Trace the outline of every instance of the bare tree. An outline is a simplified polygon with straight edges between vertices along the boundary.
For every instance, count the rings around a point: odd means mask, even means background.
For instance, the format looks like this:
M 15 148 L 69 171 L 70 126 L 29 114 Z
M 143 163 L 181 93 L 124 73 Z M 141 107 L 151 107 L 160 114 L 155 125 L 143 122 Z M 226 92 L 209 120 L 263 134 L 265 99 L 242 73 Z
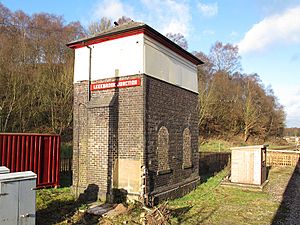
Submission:
M 168 38 L 172 41 L 178 45 L 182 48 L 186 50 L 188 49 L 188 45 L 187 41 L 184 36 L 180 33 L 167 33 L 166 36 Z
M 64 25 L 63 18 L 45 13 L 36 14 L 29 16 L 22 11 L 12 12 L 0 4 L 0 21 L 3 21 L 0 26 L 0 127 L 0 131 L 17 132 L 36 132 L 41 131 L 46 132 L 59 133 L 63 134 L 71 128 L 72 116 L 72 96 L 73 60 L 74 52 L 66 47 L 65 43 L 75 38 L 81 37 L 84 33 L 81 24 L 76 22 Z
M 124 16 L 120 17 L 117 21 L 117 22 L 120 26 L 121 25 L 125 23 L 127 23 L 133 21 L 131 18 Z
M 94 35 L 100 32 L 110 28 L 112 27 L 112 22 L 109 18 L 105 17 L 103 17 L 99 20 L 101 21 L 96 21 L 92 22 L 88 25 L 87 32 L 88 35 Z
M 30 16 L 21 11 L 12 12 L 0 3 L 0 131 L 15 132 L 45 132 L 58 133 L 64 135 L 72 130 L 72 101 L 73 95 L 72 86 L 74 52 L 65 46 L 67 42 L 83 36 L 85 32 L 80 23 L 76 21 L 65 25 L 62 17 L 44 13 L 35 14 Z M 199 86 L 199 129 L 202 136 L 206 135 L 207 137 L 220 136 L 241 135 L 246 142 L 252 137 L 266 138 L 282 135 L 285 125 L 285 114 L 284 109 L 279 103 L 271 88 L 265 88 L 261 82 L 258 75 L 241 74 L 240 58 L 237 47 L 229 44 L 224 45 L 219 41 L 212 47 L 208 56 L 201 52 L 194 52 L 195 56 L 205 62 L 204 66 L 199 66 L 198 76 Z M 111 19 L 103 18 L 98 22 L 90 25 L 88 33 L 93 34 L 112 27 Z M 182 34 L 170 34 L 166 35 L 183 48 L 187 50 L 187 43 Z M 116 21 L 120 24 L 132 21 L 125 16 Z
M 229 74 L 232 74 L 236 72 L 240 72 L 241 70 L 241 57 L 238 52 L 238 47 L 231 44 L 225 44 L 224 46 L 222 42 L 216 42 L 212 47 L 209 54 L 209 58 L 212 64 L 213 64 L 212 69 L 214 72 L 221 71 L 225 72 Z
M 210 59 L 206 54 L 201 51 L 196 51 L 192 52 L 193 55 L 198 58 L 203 62 L 205 63 L 200 67 L 204 70 L 204 72 L 207 74 L 212 74 L 213 72 L 212 67 L 213 69 L 213 64 Z

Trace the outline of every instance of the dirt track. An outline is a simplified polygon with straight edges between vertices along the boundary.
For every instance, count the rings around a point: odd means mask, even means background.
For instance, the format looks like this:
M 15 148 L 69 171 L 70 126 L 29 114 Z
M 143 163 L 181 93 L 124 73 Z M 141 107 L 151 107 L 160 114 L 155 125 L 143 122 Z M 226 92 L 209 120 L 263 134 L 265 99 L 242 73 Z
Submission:
M 276 174 L 276 172 L 273 176 L 278 175 L 280 179 L 276 179 L 277 182 L 269 186 L 268 190 L 273 194 L 274 199 L 281 202 L 280 206 L 273 220 L 272 225 L 277 225 L 281 224 L 288 225 L 296 225 L 300 224 L 300 169 L 298 166 L 291 174 Z M 284 185 L 285 182 L 288 185 Z

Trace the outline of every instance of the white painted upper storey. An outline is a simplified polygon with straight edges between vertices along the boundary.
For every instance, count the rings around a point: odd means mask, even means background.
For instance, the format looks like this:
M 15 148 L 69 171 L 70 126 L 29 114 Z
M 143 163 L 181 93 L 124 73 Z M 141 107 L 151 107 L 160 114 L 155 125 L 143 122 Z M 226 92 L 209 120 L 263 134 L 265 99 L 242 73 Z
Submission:
M 107 78 L 118 77 L 140 74 L 145 74 L 192 91 L 198 93 L 197 68 L 193 63 L 146 35 L 143 33 L 89 45 L 92 49 L 91 64 L 91 81 Z M 90 51 L 88 47 L 75 48 L 75 52 L 74 83 L 89 79 L 89 53 Z

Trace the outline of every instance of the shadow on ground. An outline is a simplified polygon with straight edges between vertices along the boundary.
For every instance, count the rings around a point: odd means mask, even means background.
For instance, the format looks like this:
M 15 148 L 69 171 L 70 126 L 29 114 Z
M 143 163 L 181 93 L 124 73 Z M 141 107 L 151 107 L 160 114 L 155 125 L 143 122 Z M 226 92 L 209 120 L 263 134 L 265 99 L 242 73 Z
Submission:
M 196 212 L 191 215 L 187 217 L 184 215 L 186 214 L 193 208 L 192 206 L 188 206 L 186 207 L 179 208 L 172 210 L 171 209 L 171 213 L 172 217 L 176 217 L 179 224 L 185 224 L 189 219 L 190 223 L 191 221 L 196 224 L 201 224 L 203 223 L 213 215 L 217 210 L 217 208 L 212 209 L 208 209 L 204 207 L 203 207 Z
M 79 208 L 86 206 L 86 204 L 97 201 L 97 193 L 99 190 L 98 186 L 94 184 L 90 184 L 83 194 L 81 194 L 77 200 L 73 199 L 63 198 L 52 201 L 48 204 L 46 208 L 41 209 L 36 212 L 37 220 L 36 219 L 37 224 L 45 225 L 49 225 L 56 224 L 62 222 L 65 224 L 97 224 L 99 217 L 95 216 L 87 215 L 83 213 L 81 215 L 78 211 Z M 48 192 L 48 199 L 55 195 L 55 192 Z M 73 216 L 78 217 L 74 219 L 77 222 L 73 222 L 72 218 Z
M 295 168 L 293 173 L 288 183 L 283 195 L 282 201 L 273 219 L 272 224 L 273 225 L 288 224 L 292 225 L 295 224 L 300 224 L 300 160 L 299 158 L 298 164 Z
M 72 186 L 72 171 L 70 170 L 71 171 L 60 172 L 60 180 L 59 178 L 60 187 L 68 187 Z

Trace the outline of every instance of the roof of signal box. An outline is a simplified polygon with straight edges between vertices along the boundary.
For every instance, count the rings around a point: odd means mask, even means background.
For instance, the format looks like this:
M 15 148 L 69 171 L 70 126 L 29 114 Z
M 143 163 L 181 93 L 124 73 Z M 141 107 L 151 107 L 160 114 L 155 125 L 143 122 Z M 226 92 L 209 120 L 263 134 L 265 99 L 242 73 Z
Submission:
M 132 22 L 125 23 L 100 32 L 94 35 L 79 39 L 67 43 L 67 46 L 71 48 L 79 48 L 94 44 L 121 38 L 138 34 L 143 33 L 155 40 L 166 47 L 170 49 L 191 62 L 196 65 L 203 64 L 201 60 L 179 46 L 168 38 L 144 23 L 131 21 Z

